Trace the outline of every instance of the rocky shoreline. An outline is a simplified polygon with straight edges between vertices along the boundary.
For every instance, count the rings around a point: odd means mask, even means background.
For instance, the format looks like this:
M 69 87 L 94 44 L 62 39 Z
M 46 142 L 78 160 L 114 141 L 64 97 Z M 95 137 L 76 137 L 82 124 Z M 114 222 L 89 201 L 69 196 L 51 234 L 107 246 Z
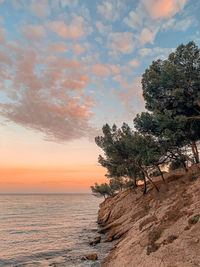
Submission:
M 102 267 L 146 267 L 150 265 L 156 267 L 174 267 L 178 266 L 185 267 L 191 267 L 200 266 L 200 172 L 196 165 L 189 170 L 187 174 L 181 168 L 165 175 L 168 184 L 164 185 L 158 177 L 156 182 L 161 191 L 157 193 L 149 186 L 148 194 L 143 197 L 142 187 L 138 187 L 136 192 L 130 189 L 124 191 L 111 198 L 106 199 L 100 206 L 98 217 L 98 222 L 102 228 L 97 232 L 105 234 L 102 242 L 113 242 L 113 248 L 109 254 L 102 263 Z

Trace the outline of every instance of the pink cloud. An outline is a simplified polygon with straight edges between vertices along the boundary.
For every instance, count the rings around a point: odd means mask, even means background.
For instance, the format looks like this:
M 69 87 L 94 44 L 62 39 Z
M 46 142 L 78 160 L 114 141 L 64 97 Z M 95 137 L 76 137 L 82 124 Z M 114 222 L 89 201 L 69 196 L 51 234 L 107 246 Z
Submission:
M 121 73 L 120 72 L 120 69 L 114 65 L 110 65 L 110 66 L 112 73 L 117 74 Z
M 135 78 L 130 84 L 125 77 L 118 76 L 117 79 L 120 83 L 120 84 L 123 89 L 117 93 L 117 95 L 119 98 L 121 103 L 125 110 L 124 115 L 128 119 L 132 119 L 135 114 L 136 116 L 136 112 L 140 112 L 145 110 L 145 104 L 142 93 L 141 77 L 139 77 Z
M 8 71 L 7 70 L 11 68 L 13 64 L 12 65 L 12 60 L 11 60 L 9 55 L 3 51 L 0 51 L 0 91 L 5 91 L 6 85 L 4 82 L 5 80 L 9 80 L 10 79 L 10 75 Z
M 137 67 L 141 64 L 140 63 L 137 59 L 133 59 L 129 61 L 128 64 L 132 67 Z
M 78 38 L 84 35 L 83 22 L 84 21 L 82 17 L 76 15 L 69 26 L 64 23 L 64 21 L 50 21 L 46 23 L 46 25 L 50 30 L 54 32 L 61 37 L 65 39 L 71 39 Z
M 105 66 L 102 64 L 97 64 L 93 66 L 92 69 L 93 74 L 98 75 L 110 75 L 110 69 L 106 66 Z
M 30 9 L 32 13 L 38 17 L 43 18 L 41 17 L 45 18 L 49 16 L 51 12 L 50 13 L 50 8 L 48 4 L 48 0 L 31 0 L 31 2 Z
M 133 40 L 134 34 L 130 32 L 126 32 L 120 33 L 116 32 L 114 33 L 110 33 L 108 37 L 109 42 L 109 46 L 112 50 L 127 54 L 131 53 L 134 50 L 135 44 Z
M 169 18 L 175 15 L 175 14 L 183 9 L 187 1 L 188 0 L 143 0 L 143 2 L 145 5 L 150 15 L 153 19 L 165 18 Z
M 6 38 L 7 34 L 6 30 L 2 27 L 1 22 L 2 24 L 3 20 L 0 16 L 0 43 L 1 45 L 5 45 L 6 43 Z
M 28 40 L 41 41 L 44 37 L 46 32 L 45 31 L 44 27 L 40 25 L 27 25 L 22 28 L 22 32 L 25 38 Z
M 96 130 L 92 127 L 90 122 L 93 115 L 90 108 L 94 106 L 94 102 L 92 98 L 87 96 L 85 92 L 85 88 L 89 82 L 88 72 L 85 64 L 75 59 L 69 59 L 61 57 L 56 53 L 49 55 L 50 47 L 44 48 L 23 45 L 17 41 L 13 43 L 6 43 L 6 49 L 0 55 L 0 83 L 4 89 L 7 96 L 7 103 L 0 101 L 0 115 L 10 121 L 30 129 L 38 131 L 44 134 L 45 139 L 58 142 L 67 141 L 77 139 L 84 137 L 90 137 L 96 135 Z M 10 80 L 9 86 L 7 86 L 7 80 Z
M 85 50 L 86 49 L 79 44 L 77 43 L 73 45 L 74 50 L 77 55 L 78 55 L 82 54 Z
M 45 59 L 45 63 L 50 67 L 59 68 L 75 70 L 75 71 L 80 70 L 86 65 L 75 58 L 70 59 L 61 57 L 54 56 L 50 56 Z
M 141 33 L 139 38 L 142 44 L 143 45 L 147 43 L 149 43 L 153 44 L 154 42 L 155 37 L 157 33 L 157 30 L 151 31 L 147 28 L 144 28 Z
M 80 89 L 85 87 L 87 85 L 89 81 L 89 77 L 86 75 L 81 73 L 75 72 L 74 73 L 70 73 L 70 74 L 62 83 L 62 87 L 67 88 L 70 90 L 78 90 L 76 89 L 80 90 Z
M 51 53 L 56 53 L 60 54 L 61 53 L 65 53 L 67 51 L 67 47 L 65 43 L 63 42 L 56 42 L 54 43 L 49 46 L 49 49 Z

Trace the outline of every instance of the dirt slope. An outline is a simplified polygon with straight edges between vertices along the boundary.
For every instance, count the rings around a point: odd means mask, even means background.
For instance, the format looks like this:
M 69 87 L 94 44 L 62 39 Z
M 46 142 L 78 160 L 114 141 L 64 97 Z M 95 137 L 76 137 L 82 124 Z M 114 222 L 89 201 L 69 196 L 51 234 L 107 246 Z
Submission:
M 105 233 L 105 241 L 108 242 L 118 239 L 116 245 L 102 265 L 102 267 L 144 267 L 148 266 L 157 267 L 174 267 L 178 266 L 187 267 L 191 267 L 200 266 L 200 176 L 200 172 L 196 167 L 192 167 L 187 175 L 180 169 L 166 175 L 167 185 L 165 185 L 158 179 L 157 184 L 161 191 L 157 193 L 149 185 L 149 193 L 143 198 L 141 187 L 137 189 L 137 194 L 129 189 L 116 195 L 115 197 L 105 200 L 100 206 L 98 221 L 103 226 L 99 232 Z

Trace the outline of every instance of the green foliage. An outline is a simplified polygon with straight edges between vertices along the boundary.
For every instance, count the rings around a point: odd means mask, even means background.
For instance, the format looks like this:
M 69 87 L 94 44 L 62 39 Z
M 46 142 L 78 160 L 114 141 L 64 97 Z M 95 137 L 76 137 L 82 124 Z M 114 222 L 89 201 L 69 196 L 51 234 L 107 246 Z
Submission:
M 160 176 L 160 172 L 159 171 L 155 171 L 151 173 L 150 176 L 151 177 L 155 177 Z M 162 171 L 163 174 L 166 174 L 168 172 Z
M 107 168 L 107 172 L 106 176 L 109 178 L 125 177 L 133 181 L 134 186 L 137 187 L 137 180 L 143 178 L 145 183 L 145 175 L 149 179 L 151 183 L 155 186 L 157 191 L 159 190 L 152 181 L 148 175 L 148 169 L 160 164 L 159 160 L 163 152 L 162 148 L 159 143 L 154 140 L 150 135 L 145 136 L 137 132 L 132 131 L 128 125 L 124 123 L 121 128 L 118 128 L 114 125 L 111 127 L 107 124 L 103 126 L 103 136 L 99 136 L 95 138 L 97 145 L 103 149 L 105 156 L 99 156 L 99 162 L 103 167 Z M 146 184 L 145 186 L 144 194 L 146 191 Z
M 150 174 L 161 175 L 163 182 L 165 182 L 163 173 L 159 167 L 171 162 L 170 170 L 183 166 L 187 172 L 187 161 L 193 164 L 199 162 L 199 155 L 197 143 L 200 139 L 200 51 L 194 42 L 190 42 L 186 45 L 180 45 L 175 52 L 171 53 L 166 60 L 159 59 L 153 62 L 145 72 L 142 77 L 142 89 L 147 111 L 137 115 L 134 120 L 135 132 L 125 122 L 120 129 L 114 124 L 112 127 L 107 124 L 102 127 L 103 135 L 95 138 L 95 142 L 103 151 L 105 155 L 99 155 L 98 162 L 107 169 L 107 177 L 111 179 L 109 184 L 91 186 L 92 191 L 105 195 L 111 195 L 120 190 L 124 187 L 131 186 L 137 187 L 137 181 L 141 179 L 144 181 L 144 193 L 146 193 L 146 178 L 159 191 L 157 187 L 151 179 Z M 188 152 L 190 147 L 192 154 Z
M 115 178 L 126 177 L 134 180 L 136 186 L 136 181 L 140 174 L 140 170 L 137 165 L 134 159 L 133 148 L 132 142 L 134 133 L 128 125 L 124 123 L 121 128 L 117 128 L 115 124 L 111 127 L 107 124 L 103 126 L 102 130 L 103 132 L 103 136 L 99 136 L 94 139 L 96 143 L 104 152 L 104 158 L 101 154 L 98 159 L 98 160 L 101 165 L 107 169 L 107 174 L 105 175 L 109 178 Z
M 194 216 L 188 220 L 188 222 L 191 226 L 191 224 L 195 224 L 198 223 L 198 222 L 200 218 L 200 214 L 198 214 Z
M 171 171 L 182 167 L 181 164 L 181 162 L 179 161 L 172 161 L 169 167 L 169 171 Z
M 124 184 L 122 178 L 112 178 L 114 179 L 110 179 L 109 184 L 110 187 L 112 192 L 113 192 L 113 194 L 117 191 L 121 191 L 124 186 Z
M 174 169 L 183 168 L 181 167 L 186 166 L 186 158 L 184 156 L 180 156 L 177 160 L 173 160 L 170 165 L 169 167 L 169 171 L 176 170 Z
M 198 176 L 194 174 L 191 174 L 189 178 L 190 181 L 196 181 L 198 178 Z
M 147 255 L 149 255 L 153 252 L 157 251 L 159 249 L 160 245 L 156 243 L 153 243 L 153 244 L 147 247 Z
M 166 239 L 161 243 L 164 245 L 166 245 L 174 242 L 178 237 L 179 236 L 174 235 L 170 235 L 166 238 L 168 239 Z
M 137 115 L 134 121 L 136 129 L 137 129 L 142 133 L 147 133 L 156 136 L 165 141 L 170 149 L 178 147 L 181 148 L 187 145 L 192 145 L 193 156 L 197 164 L 199 161 L 199 157 L 195 142 L 200 139 L 200 75 L 200 51 L 194 42 L 190 42 L 186 45 L 180 45 L 174 52 L 169 55 L 168 59 L 153 61 L 149 68 L 145 72 L 142 79 L 143 95 L 146 102 L 146 107 L 149 112 L 143 113 L 141 115 Z
M 90 187 L 94 195 L 98 197 L 104 196 L 104 198 L 108 197 L 109 196 L 113 196 L 116 192 L 121 191 L 124 186 L 123 180 L 120 178 L 112 178 L 111 180 L 110 178 L 109 184 L 105 183 L 100 184 L 100 185 L 97 183 L 95 183 L 95 185 Z
M 100 185 L 97 183 L 96 182 L 94 186 L 91 186 L 91 189 L 93 193 L 95 196 L 99 197 L 103 196 L 104 198 L 112 195 L 112 191 L 110 187 L 107 183 L 103 183 Z

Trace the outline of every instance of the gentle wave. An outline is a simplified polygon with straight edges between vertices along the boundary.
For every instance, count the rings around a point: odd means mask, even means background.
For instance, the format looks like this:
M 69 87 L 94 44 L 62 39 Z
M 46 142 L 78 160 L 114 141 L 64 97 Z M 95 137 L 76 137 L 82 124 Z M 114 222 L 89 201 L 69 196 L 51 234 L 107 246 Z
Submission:
M 97 253 L 101 261 L 108 249 L 102 243 L 93 248 L 88 245 L 90 239 L 94 238 L 95 232 L 91 230 L 98 227 L 96 222 L 98 207 L 101 200 L 89 194 L 64 194 L 60 195 L 0 195 L 0 266 L 13 266 L 18 267 L 25 266 L 29 267 L 34 266 L 100 266 L 99 263 L 82 262 L 79 258 L 90 253 Z

